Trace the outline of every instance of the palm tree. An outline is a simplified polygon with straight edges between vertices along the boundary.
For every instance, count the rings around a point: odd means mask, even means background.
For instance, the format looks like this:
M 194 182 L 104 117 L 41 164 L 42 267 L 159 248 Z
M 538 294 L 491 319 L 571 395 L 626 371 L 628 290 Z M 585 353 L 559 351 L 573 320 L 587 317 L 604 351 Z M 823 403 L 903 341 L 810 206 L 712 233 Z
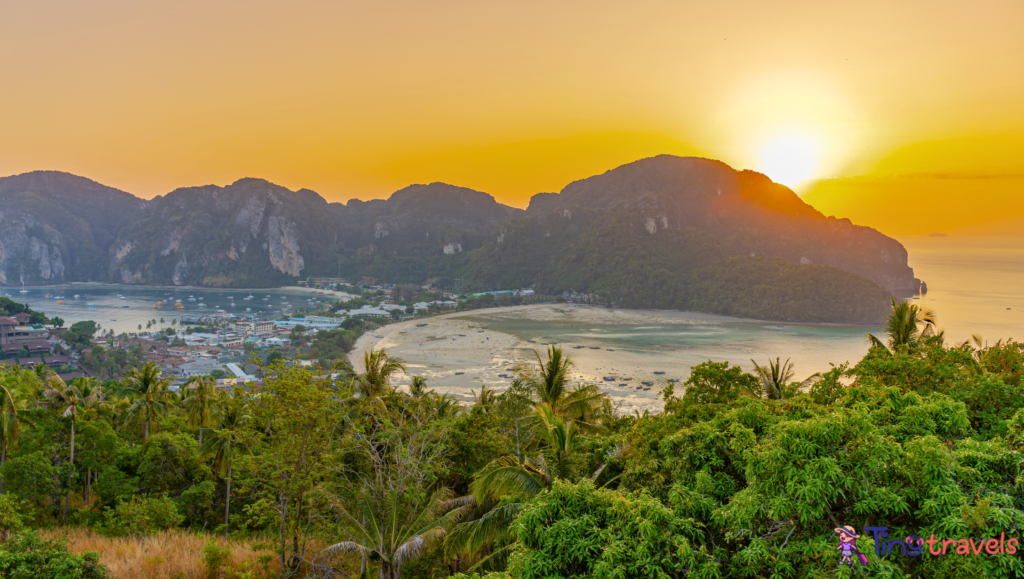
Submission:
M 164 413 L 168 404 L 169 392 L 167 388 L 169 384 L 168 380 L 160 378 L 160 371 L 153 362 L 148 362 L 142 368 L 129 371 L 119 386 L 118 391 L 120 395 L 132 398 L 132 403 L 124 415 L 130 420 L 138 416 L 143 426 L 143 441 L 148 440 L 150 424 L 158 419 L 160 415 Z
M 531 392 L 535 403 L 549 405 L 555 414 L 569 418 L 577 422 L 581 428 L 592 430 L 597 428 L 595 420 L 601 415 L 598 411 L 606 406 L 607 397 L 595 385 L 578 385 L 570 390 L 567 386 L 569 372 L 574 365 L 570 358 L 564 354 L 561 348 L 552 345 L 547 352 L 547 361 L 542 360 L 536 350 L 537 369 L 520 368 L 520 380 Z
M 390 357 L 386 350 L 369 349 L 364 355 L 364 372 L 354 377 L 354 384 L 358 393 L 363 397 L 369 399 L 386 396 L 392 393 L 391 380 L 399 372 L 406 373 L 406 367 L 400 359 Z
M 897 302 L 895 298 L 891 298 L 892 311 L 885 321 L 884 329 L 888 335 L 887 348 L 885 343 L 872 334 L 867 334 L 868 343 L 873 348 L 881 348 L 891 353 L 900 347 L 905 347 L 911 350 L 919 346 L 924 339 L 936 335 L 936 313 L 930 308 L 924 307 L 901 300 Z
M 208 375 L 206 376 L 192 377 L 186 382 L 183 394 L 186 396 L 183 401 L 183 405 L 188 415 L 190 425 L 199 429 L 199 445 L 203 445 L 203 432 L 208 424 L 210 417 L 210 411 L 217 396 L 216 383 L 215 379 Z
M 5 463 L 8 449 L 17 444 L 20 434 L 20 425 L 25 419 L 19 413 L 28 409 L 27 400 L 19 396 L 15 396 L 7 387 L 0 385 L 0 468 Z M 2 490 L 2 479 L 0 479 L 0 490 Z
M 440 543 L 448 534 L 465 510 L 465 500 L 452 499 L 449 489 L 441 489 L 433 492 L 426 502 L 420 505 L 413 503 L 402 489 L 388 489 L 380 499 L 365 493 L 358 495 L 349 507 L 336 503 L 332 505 L 339 515 L 339 531 L 346 539 L 326 548 L 325 552 L 332 554 L 359 553 L 363 559 L 361 577 L 366 577 L 366 560 L 374 560 L 378 565 L 381 579 L 400 579 L 402 566 Z
M 251 420 L 248 404 L 243 397 L 232 397 L 222 407 L 217 428 L 212 429 L 211 436 L 200 448 L 201 453 L 215 453 L 213 467 L 226 481 L 226 491 L 224 529 L 226 540 L 228 536 L 233 451 L 238 446 L 242 428 Z
M 426 384 L 427 386 L 427 379 L 421 376 L 417 375 L 412 377 L 412 380 L 410 386 L 410 393 L 413 397 L 417 398 L 421 397 L 427 393 Z
M 138 326 L 138 329 L 141 333 L 142 327 L 142 326 L 140 323 Z
M 59 412 L 65 418 L 70 417 L 70 433 L 69 440 L 70 444 L 69 461 L 73 470 L 75 450 L 75 432 L 77 413 L 80 405 L 90 405 L 97 399 L 102 397 L 102 393 L 98 388 L 92 387 L 88 378 L 78 378 L 68 384 L 58 376 L 51 371 L 44 381 L 42 394 L 46 400 L 46 405 Z M 62 519 L 66 521 L 68 504 L 70 497 L 70 487 L 64 505 Z M 87 392 L 82 391 L 87 388 Z
M 485 549 L 491 551 L 473 567 L 502 564 L 516 541 L 512 531 L 512 523 L 527 501 L 552 485 L 556 479 L 574 480 L 581 469 L 582 457 L 577 455 L 575 440 L 582 430 L 574 422 L 557 415 L 548 404 L 543 403 L 534 410 L 539 423 L 542 447 L 535 458 L 520 459 L 512 454 L 493 460 L 476 474 L 470 489 L 477 511 L 474 518 L 458 525 L 446 543 L 446 551 L 451 555 L 458 553 L 478 553 Z M 607 461 L 622 453 L 623 447 L 616 447 L 606 455 L 606 462 L 590 476 L 595 481 L 607 466 Z
M 493 406 L 497 399 L 497 395 L 493 389 L 488 389 L 486 385 L 482 385 L 480 389 L 479 394 L 471 389 L 471 394 L 473 394 L 474 400 L 474 406 L 480 406 L 486 410 Z
M 785 362 L 780 362 L 780 358 L 777 357 L 773 362 L 770 358 L 767 366 L 762 366 L 751 360 L 755 368 L 755 374 L 759 379 L 765 398 L 773 400 L 782 400 L 786 393 L 786 387 L 793 378 L 795 373 L 793 365 L 788 358 Z

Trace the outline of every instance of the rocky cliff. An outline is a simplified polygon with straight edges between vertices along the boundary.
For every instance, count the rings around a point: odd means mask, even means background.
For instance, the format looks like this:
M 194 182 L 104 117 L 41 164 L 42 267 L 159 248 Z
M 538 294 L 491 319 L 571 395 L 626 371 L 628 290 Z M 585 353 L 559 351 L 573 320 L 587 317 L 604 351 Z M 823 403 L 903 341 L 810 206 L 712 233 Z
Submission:
M 653 235 L 665 230 L 699 229 L 707 232 L 731 254 L 780 258 L 793 263 L 828 265 L 861 275 L 896 293 L 917 293 L 921 284 L 907 263 L 907 252 L 899 242 L 870 228 L 853 225 L 849 220 L 823 216 L 786 187 L 772 182 L 764 175 L 751 171 L 737 171 L 721 162 L 698 158 L 684 158 L 664 155 L 628 164 L 602 174 L 569 184 L 559 195 L 541 194 L 533 198 L 527 213 L 535 216 L 553 212 L 589 212 L 610 213 L 639 208 L 644 230 Z
M 122 191 L 105 186 L 90 180 L 65 173 L 50 171 L 39 171 L 0 179 L 0 284 L 12 285 L 61 282 L 73 280 L 105 280 L 105 255 L 118 231 L 144 214 L 149 203 Z
M 128 283 L 254 287 L 278 285 L 309 276 L 340 275 L 357 279 L 365 276 L 392 283 L 459 278 L 471 287 L 487 289 L 534 285 L 546 292 L 575 291 L 599 292 L 624 305 L 700 309 L 740 315 L 794 319 L 827 319 L 829 307 L 838 313 L 833 321 L 875 319 L 883 312 L 887 294 L 919 291 L 902 245 L 874 230 L 819 213 L 788 189 L 757 173 L 737 170 L 713 160 L 661 156 L 638 161 L 568 185 L 559 193 L 537 194 L 526 211 L 502 205 L 485 193 L 441 183 L 408 186 L 385 200 L 328 203 L 312 190 L 292 191 L 260 179 L 243 179 L 225 187 L 211 185 L 178 189 L 148 202 L 88 180 L 61 173 L 41 172 L 0 179 L 0 284 L 88 280 Z

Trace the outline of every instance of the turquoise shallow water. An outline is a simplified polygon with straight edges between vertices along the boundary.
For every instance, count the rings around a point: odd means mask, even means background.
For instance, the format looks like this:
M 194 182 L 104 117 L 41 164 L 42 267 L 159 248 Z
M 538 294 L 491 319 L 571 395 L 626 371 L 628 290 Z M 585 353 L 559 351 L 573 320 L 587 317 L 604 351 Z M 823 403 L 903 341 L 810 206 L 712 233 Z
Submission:
M 770 357 L 792 358 L 799 377 L 830 369 L 830 364 L 859 360 L 867 350 L 865 334 L 880 329 L 864 326 L 790 324 L 747 320 L 702 314 L 686 314 L 670 320 L 653 321 L 659 314 L 652 312 L 652 324 L 582 323 L 574 308 L 564 307 L 562 319 L 531 320 L 526 317 L 482 314 L 469 319 L 487 325 L 489 329 L 509 333 L 521 339 L 536 342 L 530 346 L 541 348 L 544 342 L 563 345 L 574 358 L 586 358 L 586 366 L 606 370 L 610 373 L 648 375 L 655 370 L 666 371 L 666 377 L 686 378 L 690 367 L 708 360 L 730 362 L 750 369 L 753 359 L 762 364 Z M 644 316 L 644 311 L 630 311 L 627 315 Z
M 98 322 L 104 330 L 112 329 L 116 332 L 136 331 L 140 324 L 144 329 L 148 320 L 164 318 L 167 326 L 171 320 L 213 314 L 218 308 L 234 314 L 244 315 L 249 314 L 261 319 L 280 317 L 284 311 L 313 305 L 307 300 L 318 297 L 306 291 L 276 289 L 252 290 L 253 300 L 244 300 L 250 294 L 249 290 L 230 289 L 220 290 L 201 288 L 184 289 L 180 288 L 115 285 L 66 285 L 27 287 L 27 293 L 20 293 L 21 288 L 11 287 L 0 288 L 0 294 L 9 294 L 11 298 L 51 317 L 58 316 L 65 320 L 65 326 L 84 319 Z M 180 300 L 184 310 L 177 310 L 174 300 Z M 163 305 L 154 310 L 152 306 L 162 300 Z M 61 296 L 65 304 L 57 304 L 57 296 Z M 119 293 L 125 296 L 124 301 L 118 298 Z M 191 295 L 197 301 L 188 301 Z M 207 307 L 198 306 L 202 301 Z M 89 302 L 96 307 L 88 307 Z

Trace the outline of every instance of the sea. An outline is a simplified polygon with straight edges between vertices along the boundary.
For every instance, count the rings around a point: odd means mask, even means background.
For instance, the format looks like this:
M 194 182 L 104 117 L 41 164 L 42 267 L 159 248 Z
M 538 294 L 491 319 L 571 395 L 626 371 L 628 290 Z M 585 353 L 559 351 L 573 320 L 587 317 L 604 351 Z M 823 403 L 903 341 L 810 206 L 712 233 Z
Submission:
M 67 327 L 78 321 L 89 320 L 97 322 L 103 332 L 111 329 L 116 333 L 138 331 L 140 325 L 145 330 L 148 322 L 156 319 L 156 327 L 169 327 L 172 320 L 194 319 L 223 310 L 228 313 L 260 319 L 277 319 L 286 314 L 293 314 L 300 308 L 314 308 L 317 300 L 324 300 L 326 296 L 299 289 L 261 289 L 257 290 L 167 287 L 103 284 L 71 284 L 31 286 L 24 288 L 7 286 L 0 288 L 0 293 L 50 317 L 61 317 Z

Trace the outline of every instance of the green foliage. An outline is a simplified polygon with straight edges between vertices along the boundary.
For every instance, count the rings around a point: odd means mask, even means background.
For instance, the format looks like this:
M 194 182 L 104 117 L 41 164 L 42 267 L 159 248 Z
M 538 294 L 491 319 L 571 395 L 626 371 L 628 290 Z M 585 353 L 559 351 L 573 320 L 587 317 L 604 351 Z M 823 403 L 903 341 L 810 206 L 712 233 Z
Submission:
M 592 482 L 586 480 L 574 485 L 566 482 L 556 482 L 552 489 L 525 506 L 517 521 L 516 532 L 520 547 L 510 560 L 509 575 L 524 579 L 562 577 L 626 578 L 701 576 L 717 575 L 719 563 L 700 552 L 701 534 L 692 520 L 681 517 L 652 497 L 595 488 Z
M 229 545 L 220 546 L 216 539 L 210 539 L 203 547 L 204 562 L 206 566 L 206 575 L 207 579 L 217 579 L 223 576 L 223 568 L 230 562 L 231 556 Z
M 118 503 L 116 507 L 106 512 L 105 528 L 112 534 L 139 536 L 152 534 L 158 531 L 178 526 L 184 520 L 184 516 L 180 513 L 176 502 L 169 497 L 147 498 L 134 497 L 129 500 Z
M 4 297 L 0 297 L 0 316 L 12 316 L 19 313 L 28 313 L 30 316 L 29 324 L 38 324 L 49 325 L 51 322 L 43 313 L 35 311 L 29 308 L 27 304 L 19 304 L 10 298 Z
M 21 499 L 39 505 L 43 503 L 57 487 L 57 470 L 52 463 L 40 450 L 29 454 L 24 454 L 7 459 L 0 471 L 3 475 L 5 487 Z
M 16 535 L 8 541 L 0 543 L 0 577 L 7 579 L 37 579 L 41 578 L 64 579 L 103 579 L 109 576 L 107 568 L 99 563 L 99 554 L 87 551 L 79 555 L 70 553 L 62 541 L 41 538 L 32 531 Z

